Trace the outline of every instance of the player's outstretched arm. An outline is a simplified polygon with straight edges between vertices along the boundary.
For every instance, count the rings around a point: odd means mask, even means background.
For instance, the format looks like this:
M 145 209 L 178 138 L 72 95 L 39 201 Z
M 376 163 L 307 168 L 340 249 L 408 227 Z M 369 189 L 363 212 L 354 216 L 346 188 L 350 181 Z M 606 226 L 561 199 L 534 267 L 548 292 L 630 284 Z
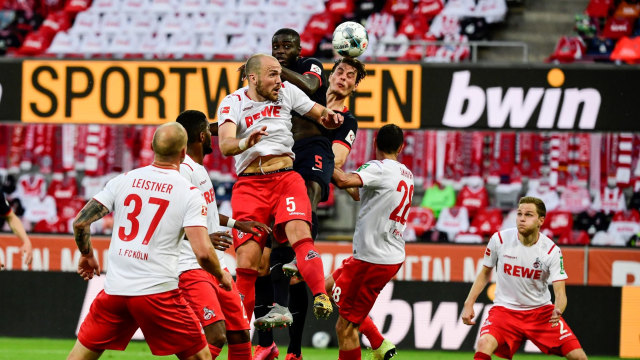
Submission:
M 334 172 L 332 176 L 332 180 L 336 185 L 338 187 L 342 189 L 348 188 L 359 187 L 363 186 L 362 180 L 358 174 L 352 173 L 346 174 L 342 169 L 338 168 L 334 168 Z
M 316 76 L 309 74 L 300 74 L 285 67 L 282 67 L 281 77 L 282 81 L 288 81 L 293 84 L 300 89 L 309 96 L 313 95 L 320 87 L 321 85 L 320 79 Z
M 482 291 L 490 280 L 491 276 L 492 268 L 487 267 L 483 266 L 481 270 L 473 284 L 463 306 L 462 317 L 463 322 L 468 325 L 473 325 L 476 323 L 473 319 L 475 318 L 475 313 L 473 309 L 473 306 L 477 298 Z
M 226 272 L 221 269 L 217 255 L 207 233 L 206 227 L 200 226 L 193 226 L 191 227 L 184 227 L 185 233 L 191 245 L 199 265 L 206 271 L 210 273 L 220 281 L 222 287 L 226 290 L 231 290 L 231 283 L 229 277 Z
M 333 143 L 332 148 L 334 155 L 334 174 L 336 169 L 342 169 L 350 152 L 349 148 L 341 144 Z M 360 200 L 359 196 L 359 192 L 358 188 L 345 188 L 344 190 L 351 196 L 353 200 L 358 201 Z
M 91 279 L 94 274 L 100 276 L 100 267 L 98 261 L 94 256 L 90 236 L 90 225 L 101 218 L 108 214 L 110 210 L 95 199 L 91 199 L 78 214 L 74 220 L 73 224 L 74 236 L 77 246 L 81 253 L 81 255 L 78 266 L 78 274 L 86 280 Z
M 26 265 L 30 265 L 32 261 L 32 245 L 30 240 L 19 217 L 12 211 L 10 211 L 6 218 L 8 224 L 14 234 L 22 241 L 21 252 L 23 255 L 23 260 Z
M 550 321 L 552 324 L 552 326 L 557 326 L 558 322 L 566 308 L 567 304 L 567 298 L 566 293 L 565 282 L 566 281 L 562 280 L 553 282 L 553 286 L 555 302 L 555 308 L 552 314 Z
M 231 122 L 226 122 L 218 128 L 219 144 L 221 153 L 226 156 L 230 156 L 239 154 L 258 143 L 261 140 L 262 136 L 268 136 L 266 125 L 253 131 L 248 137 L 240 139 L 236 138 L 236 132 L 237 126 Z
M 334 129 L 338 127 L 343 123 L 344 119 L 342 115 L 333 111 L 333 110 L 326 108 L 326 107 L 316 103 L 309 112 L 304 115 L 315 120 L 326 128 L 329 129 Z

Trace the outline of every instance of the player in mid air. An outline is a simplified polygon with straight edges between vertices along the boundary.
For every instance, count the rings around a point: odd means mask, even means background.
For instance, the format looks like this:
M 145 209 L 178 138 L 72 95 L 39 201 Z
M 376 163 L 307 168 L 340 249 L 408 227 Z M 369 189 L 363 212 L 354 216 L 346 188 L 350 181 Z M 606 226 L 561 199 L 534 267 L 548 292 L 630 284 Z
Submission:
M 224 344 L 228 341 L 228 358 L 236 360 L 251 360 L 250 328 L 249 321 L 243 307 L 240 295 L 234 282 L 232 291 L 223 291 L 217 279 L 200 267 L 190 243 L 186 240 L 182 242 L 178 268 L 180 273 L 179 284 L 185 298 L 190 305 L 203 326 L 213 359 L 219 355 Z M 207 171 L 202 164 L 205 156 L 213 152 L 208 119 L 204 113 L 194 110 L 185 110 L 175 120 L 186 129 L 188 137 L 186 157 L 180 166 L 180 172 L 190 183 L 201 191 L 207 205 L 207 214 L 208 230 L 210 238 L 230 236 L 225 232 L 218 232 L 221 223 L 244 232 L 257 236 L 261 235 L 253 227 L 259 228 L 267 234 L 272 230 L 263 224 L 251 221 L 236 221 L 218 212 L 213 185 Z M 228 273 L 224 259 L 224 252 L 218 250 L 217 253 L 221 268 Z
M 68 357 L 69 360 L 99 358 L 106 349 L 124 350 L 137 329 L 141 328 L 153 355 L 175 355 L 180 359 L 212 359 L 200 322 L 178 289 L 178 257 L 183 236 L 186 234 L 200 266 L 213 275 L 225 290 L 231 290 L 232 280 L 231 275 L 220 268 L 217 256 L 207 233 L 207 208 L 201 192 L 179 174 L 180 164 L 186 155 L 187 133 L 180 124 L 174 122 L 161 125 L 154 134 L 152 145 L 155 156 L 152 164 L 120 175 L 108 182 L 104 189 L 92 198 L 74 219 L 74 237 L 81 254 L 78 266 L 78 274 L 87 281 L 100 273 L 100 267 L 94 255 L 90 237 L 90 224 L 114 211 L 114 230 L 111 240 L 108 257 L 109 268 L 103 290 L 96 297 L 78 332 L 78 339 Z
M 473 306 L 477 298 L 490 280 L 492 271 L 496 268 L 496 290 L 494 304 L 487 319 L 482 325 L 474 359 L 479 360 L 490 360 L 493 353 L 502 358 L 511 359 L 524 340 L 529 339 L 544 353 L 563 356 L 571 360 L 586 360 L 587 357 L 576 336 L 562 317 L 567 305 L 565 281 L 568 277 L 564 268 L 562 252 L 552 240 L 540 232 L 546 213 L 544 201 L 534 197 L 522 197 L 519 202 L 517 213 L 516 228 L 499 231 L 492 236 L 486 248 L 482 268 L 471 288 L 462 310 L 462 321 L 469 326 L 475 324 Z M 549 282 L 553 284 L 555 302 L 551 304 L 551 296 L 548 286 Z
M 299 89 L 290 83 L 281 81 L 281 66 L 275 58 L 264 54 L 258 54 L 249 58 L 245 66 L 245 71 L 249 85 L 225 97 L 218 110 L 218 126 L 219 146 L 224 156 L 234 155 L 239 180 L 235 183 L 232 195 L 233 217 L 238 220 L 247 220 L 253 217 L 258 221 L 269 224 L 274 223 L 273 235 L 277 242 L 291 242 L 301 271 L 314 296 L 314 314 L 319 318 L 326 318 L 332 311 L 332 306 L 324 288 L 323 269 L 322 262 L 311 237 L 311 208 L 303 180 L 292 168 L 294 155 L 291 149 L 294 140 L 291 131 L 291 112 L 295 111 L 311 118 L 329 128 L 335 128 L 343 122 L 342 116 L 312 101 Z M 234 230 L 234 243 L 238 263 L 237 274 L 239 291 L 244 297 L 245 308 L 249 314 L 253 311 L 255 296 L 254 285 L 266 236 L 259 237 Z
M 413 175 L 407 167 L 397 161 L 398 156 L 404 146 L 403 132 L 397 125 L 388 124 L 380 129 L 374 142 L 376 150 L 376 159 L 365 163 L 354 173 L 347 174 L 337 168 L 333 179 L 339 188 L 359 187 L 362 202 L 356 225 L 353 242 L 353 255 L 344 261 L 340 267 L 332 273 L 332 297 L 339 310 L 339 316 L 336 326 L 339 349 L 339 360 L 354 360 L 362 358 L 358 333 L 359 327 L 368 319 L 368 315 L 379 293 L 398 271 L 405 259 L 405 244 L 402 234 L 405 227 L 414 189 Z M 374 357 L 387 359 L 395 354 L 395 347 L 391 353 L 374 352 Z

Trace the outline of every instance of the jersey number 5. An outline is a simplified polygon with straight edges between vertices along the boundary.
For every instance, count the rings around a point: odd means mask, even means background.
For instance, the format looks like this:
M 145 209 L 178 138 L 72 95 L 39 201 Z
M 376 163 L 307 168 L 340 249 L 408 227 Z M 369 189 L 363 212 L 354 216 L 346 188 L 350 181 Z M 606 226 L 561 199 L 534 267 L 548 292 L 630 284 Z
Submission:
M 405 181 L 400 181 L 397 187 L 397 191 L 402 193 L 403 197 L 400 203 L 391 213 L 389 219 L 400 223 L 404 225 L 406 223 L 408 211 L 411 205 L 414 188 L 413 184 L 409 187 Z M 400 214 L 401 210 L 403 212 Z
M 129 194 L 125 199 L 124 206 L 129 206 L 133 202 L 133 210 L 127 214 L 127 218 L 131 223 L 131 228 L 129 234 L 125 234 L 125 228 L 121 225 L 118 230 L 118 236 L 123 241 L 130 241 L 136 238 L 138 234 L 140 226 L 139 222 L 137 218 L 141 211 L 143 202 L 139 195 L 135 194 Z M 158 208 L 154 216 L 142 242 L 143 246 L 149 244 L 150 239 L 158 225 L 169 204 L 169 201 L 164 199 L 151 197 L 148 203 L 158 205 Z

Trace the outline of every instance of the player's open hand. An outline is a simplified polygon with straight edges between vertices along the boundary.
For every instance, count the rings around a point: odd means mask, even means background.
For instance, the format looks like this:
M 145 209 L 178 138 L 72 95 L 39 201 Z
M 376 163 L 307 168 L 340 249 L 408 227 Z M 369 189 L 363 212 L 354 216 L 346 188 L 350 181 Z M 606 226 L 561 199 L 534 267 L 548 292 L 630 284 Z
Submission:
M 247 147 L 249 148 L 253 146 L 259 142 L 261 140 L 262 136 L 268 136 L 268 132 L 266 131 L 267 127 L 268 126 L 263 126 L 259 129 L 256 129 L 251 133 L 247 139 Z
M 230 273 L 224 270 L 222 272 L 222 277 L 220 280 L 220 288 L 221 286 L 224 290 L 231 291 L 232 289 L 232 285 L 233 279 Z
M 334 129 L 338 127 L 343 123 L 344 119 L 342 115 L 331 110 L 332 109 L 327 109 L 321 114 L 320 120 L 324 127 L 328 129 Z
M 32 253 L 32 246 L 30 242 L 27 242 L 23 244 L 21 248 L 21 252 L 23 255 L 24 264 L 29 265 L 31 265 L 32 261 L 33 254 Z
M 264 224 L 256 221 L 237 221 L 235 224 L 235 228 L 240 231 L 245 233 L 249 233 L 258 236 L 262 236 L 263 233 L 270 234 L 272 230 L 271 228 Z
M 560 319 L 562 315 L 562 313 L 559 309 L 555 308 L 554 307 L 551 318 L 549 321 L 552 325 L 552 327 L 553 327 L 557 326 Z
M 233 243 L 233 239 L 231 235 L 228 231 L 220 231 L 209 234 L 210 241 L 216 250 L 224 251 L 228 249 Z
M 473 308 L 473 304 L 469 306 L 465 304 L 463 308 L 463 310 L 461 316 L 464 324 L 469 325 L 473 325 L 477 323 L 473 320 L 475 316 L 475 313 Z
M 97 260 L 91 252 L 90 254 L 86 255 L 81 255 L 79 262 L 78 267 L 77 273 L 85 280 L 89 280 L 93 278 L 94 274 L 100 277 L 100 268 L 99 264 Z

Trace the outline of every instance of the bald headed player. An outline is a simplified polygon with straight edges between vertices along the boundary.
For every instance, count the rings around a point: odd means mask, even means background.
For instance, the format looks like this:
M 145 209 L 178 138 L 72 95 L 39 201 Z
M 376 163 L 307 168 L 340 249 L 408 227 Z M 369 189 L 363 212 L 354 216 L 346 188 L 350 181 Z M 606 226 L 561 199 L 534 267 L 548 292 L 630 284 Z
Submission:
M 86 281 L 100 274 L 100 267 L 94 255 L 90 238 L 90 225 L 110 212 L 114 211 L 114 229 L 108 255 L 109 268 L 103 290 L 97 296 L 80 328 L 77 341 L 67 359 L 98 359 L 106 349 L 124 350 L 139 326 L 153 354 L 161 356 L 174 354 L 180 359 L 211 359 L 209 348 L 198 319 L 182 296 L 178 288 L 178 258 L 182 237 L 186 234 L 200 266 L 214 276 L 225 290 L 231 290 L 230 280 L 220 267 L 217 256 L 207 234 L 207 208 L 200 191 L 179 174 L 179 167 L 186 155 L 187 133 L 178 122 L 161 125 L 155 132 L 152 145 L 155 155 L 151 165 L 130 171 L 109 181 L 104 189 L 89 201 L 74 220 L 74 237 L 81 254 L 77 271 Z
M 293 111 L 303 114 L 326 128 L 335 128 L 343 122 L 342 116 L 313 101 L 293 84 L 281 81 L 282 66 L 273 56 L 261 54 L 250 57 L 244 67 L 249 85 L 227 96 L 222 102 L 218 110 L 218 129 L 220 151 L 226 156 L 233 155 L 239 180 L 235 184 L 232 195 L 233 218 L 240 221 L 252 219 L 267 224 L 274 223 L 273 232 L 275 240 L 280 243 L 290 241 L 295 252 L 299 268 L 314 296 L 314 312 L 317 318 L 326 318 L 332 311 L 332 306 L 324 288 L 322 262 L 311 237 L 311 208 L 304 181 L 293 169 L 294 154 L 292 150 L 293 142 L 291 115 Z M 248 314 L 252 313 L 255 299 L 254 285 L 261 256 L 266 240 L 266 236 L 259 237 L 233 230 L 238 265 L 237 272 L 237 282 L 240 293 L 244 295 L 245 308 Z

